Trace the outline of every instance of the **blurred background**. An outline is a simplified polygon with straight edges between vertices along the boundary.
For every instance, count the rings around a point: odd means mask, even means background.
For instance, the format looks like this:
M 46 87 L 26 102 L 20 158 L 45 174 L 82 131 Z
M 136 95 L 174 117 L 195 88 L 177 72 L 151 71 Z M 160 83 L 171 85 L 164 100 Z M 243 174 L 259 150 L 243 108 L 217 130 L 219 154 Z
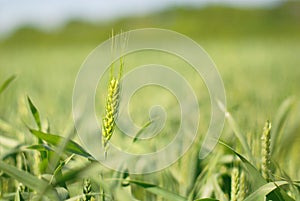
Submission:
M 261 130 L 266 119 L 272 119 L 282 101 L 291 96 L 299 97 L 300 75 L 300 3 L 295 1 L 265 0 L 261 1 L 257 0 L 216 0 L 212 1 L 204 0 L 155 0 L 149 1 L 133 0 L 129 1 L 119 0 L 110 1 L 58 0 L 47 1 L 33 0 L 22 1 L 18 0 L 0 0 L 0 80 L 4 80 L 12 74 L 17 74 L 17 80 L 1 99 L 0 117 L 10 121 L 22 122 L 22 117 L 28 116 L 25 101 L 26 95 L 30 95 L 40 110 L 41 114 L 51 122 L 54 131 L 60 131 L 65 128 L 65 123 L 71 121 L 72 92 L 77 73 L 88 54 L 103 41 L 109 38 L 112 30 L 116 33 L 133 29 L 154 27 L 159 28 L 170 29 L 186 35 L 199 43 L 208 53 L 216 64 L 224 81 L 229 109 L 246 131 L 256 129 Z

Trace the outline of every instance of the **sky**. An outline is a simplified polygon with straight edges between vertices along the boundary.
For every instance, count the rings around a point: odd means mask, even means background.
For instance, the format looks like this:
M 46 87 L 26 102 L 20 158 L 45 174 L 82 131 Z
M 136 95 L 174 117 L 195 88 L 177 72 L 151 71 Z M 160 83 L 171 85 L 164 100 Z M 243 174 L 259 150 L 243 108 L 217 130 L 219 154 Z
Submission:
M 4 37 L 9 35 L 22 26 L 29 25 L 46 31 L 50 31 L 63 26 L 69 21 L 74 19 L 95 22 L 111 20 L 127 16 L 141 15 L 161 10 L 173 6 L 178 6 L 182 5 L 191 6 L 201 6 L 209 4 L 228 4 L 232 6 L 239 6 L 243 7 L 252 6 L 271 6 L 281 1 L 279 0 L 25 0 L 0 0 L 0 37 Z

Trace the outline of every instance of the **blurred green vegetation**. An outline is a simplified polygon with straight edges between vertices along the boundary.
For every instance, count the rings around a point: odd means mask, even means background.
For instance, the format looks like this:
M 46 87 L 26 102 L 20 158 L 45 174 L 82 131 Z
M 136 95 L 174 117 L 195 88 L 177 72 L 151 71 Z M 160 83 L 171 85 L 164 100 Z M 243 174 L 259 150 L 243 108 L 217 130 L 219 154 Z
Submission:
M 235 8 L 220 6 L 212 6 L 201 8 L 177 7 L 149 15 L 130 17 L 111 22 L 90 24 L 85 22 L 74 21 L 60 29 L 47 33 L 28 27 L 19 30 L 7 39 L 0 41 L 0 83 L 13 74 L 17 74 L 17 79 L 0 95 L 0 134 L 14 138 L 13 133 L 21 143 L 32 144 L 31 136 L 25 127 L 24 122 L 30 125 L 34 125 L 32 117 L 29 113 L 25 95 L 29 95 L 41 114 L 42 124 L 47 125 L 50 121 L 51 133 L 67 134 L 72 133 L 73 123 L 71 112 L 72 106 L 72 92 L 77 73 L 88 54 L 102 42 L 109 38 L 112 29 L 117 33 L 121 30 L 125 31 L 133 29 L 153 27 L 170 29 L 186 35 L 198 42 L 208 53 L 216 64 L 224 82 L 227 96 L 228 109 L 236 121 L 241 131 L 246 137 L 255 157 L 260 160 L 260 140 L 263 126 L 267 119 L 279 126 L 290 139 L 279 139 L 281 143 L 276 144 L 276 163 L 294 180 L 299 180 L 299 131 L 300 107 L 291 107 L 294 112 L 286 117 L 281 125 L 280 117 L 286 114 L 276 115 L 281 103 L 289 97 L 293 97 L 299 103 L 300 92 L 299 88 L 300 84 L 300 3 L 294 2 L 288 2 L 271 8 Z M 179 194 L 186 194 L 193 186 L 197 187 L 197 181 L 202 190 L 198 193 L 207 192 L 206 185 L 202 185 L 202 179 L 197 177 L 200 172 L 207 178 L 214 173 L 229 176 L 223 172 L 232 167 L 222 165 L 228 161 L 228 152 L 216 152 L 211 159 L 200 163 L 197 156 L 198 148 L 196 144 L 179 162 L 150 179 L 151 175 L 144 175 L 136 178 L 146 181 L 160 181 L 162 175 L 166 177 L 166 183 L 159 183 L 174 193 L 181 189 Z M 190 67 L 184 62 L 170 56 L 151 52 L 147 54 L 140 52 L 126 57 L 125 72 L 140 64 L 155 62 L 159 58 L 162 63 L 173 67 L 189 77 L 199 99 L 201 114 L 200 133 L 204 133 L 210 119 L 209 112 L 210 106 L 208 93 L 202 80 L 194 78 L 193 72 L 184 69 Z M 139 108 L 138 118 L 132 118 L 142 125 L 147 121 L 148 108 L 156 101 L 161 99 L 159 95 L 165 90 L 147 89 L 140 93 L 143 99 L 134 96 L 131 107 Z M 95 107 L 100 122 L 105 100 L 108 76 L 100 82 L 100 86 L 97 90 L 97 98 Z M 167 102 L 174 96 L 167 94 L 168 98 L 163 100 L 163 104 L 171 111 L 171 128 L 167 127 L 165 132 L 172 134 L 178 125 L 176 113 L 178 108 L 173 107 L 174 101 Z M 233 134 L 231 123 L 225 125 L 223 136 L 226 142 L 238 150 L 242 150 Z M 133 189 L 137 197 L 149 196 L 135 185 Z M 77 186 L 71 194 L 76 195 L 83 193 L 78 188 L 81 183 L 77 182 Z M 177 182 L 168 180 L 171 173 L 177 176 Z M 168 139 L 163 140 L 158 145 L 164 145 Z M 122 140 L 120 144 L 126 146 L 128 142 Z M 228 164 L 233 165 L 233 156 Z M 146 97 L 149 91 L 151 99 Z M 200 168 L 208 166 L 207 170 Z
M 71 22 L 65 27 L 50 33 L 46 33 L 30 28 L 22 28 L 5 40 L 0 41 L 0 78 L 3 80 L 11 74 L 18 73 L 18 79 L 14 86 L 12 91 L 7 92 L 6 97 L 1 98 L 3 102 L 10 105 L 9 109 L 2 104 L 1 109 L 1 115 L 7 116 L 14 116 L 14 108 L 20 112 L 23 100 L 19 100 L 21 94 L 30 94 L 40 107 L 54 125 L 61 124 L 63 119 L 70 119 L 72 87 L 81 64 L 89 53 L 99 44 L 108 38 L 113 28 L 115 32 L 141 28 L 154 27 L 174 30 L 186 35 L 199 42 L 214 60 L 223 78 L 227 93 L 228 104 L 239 117 L 239 121 L 245 123 L 252 119 L 251 124 L 263 124 L 264 120 L 272 116 L 282 100 L 289 96 L 300 96 L 298 91 L 300 72 L 299 66 L 300 38 L 300 3 L 290 2 L 271 8 L 236 8 L 217 6 L 212 6 L 201 8 L 174 8 L 145 16 L 130 17 L 111 22 L 95 24 L 90 24 L 83 22 Z
M 79 43 L 80 45 L 95 44 L 99 43 L 108 38 L 111 32 L 112 28 L 117 32 L 121 30 L 125 31 L 133 29 L 154 27 L 174 30 L 186 35 L 198 41 L 225 39 L 232 40 L 238 40 L 248 38 L 283 39 L 287 38 L 297 40 L 300 32 L 300 4 L 296 1 L 291 1 L 269 8 L 242 8 L 226 7 L 218 5 L 201 8 L 193 7 L 176 7 L 163 11 L 143 16 L 137 16 L 124 18 L 119 20 L 102 23 L 89 23 L 78 21 L 70 22 L 67 26 L 50 33 L 44 33 L 29 27 L 20 29 L 8 39 L 0 43 L 4 47 L 27 45 L 33 46 L 56 45 L 70 44 L 75 45 Z

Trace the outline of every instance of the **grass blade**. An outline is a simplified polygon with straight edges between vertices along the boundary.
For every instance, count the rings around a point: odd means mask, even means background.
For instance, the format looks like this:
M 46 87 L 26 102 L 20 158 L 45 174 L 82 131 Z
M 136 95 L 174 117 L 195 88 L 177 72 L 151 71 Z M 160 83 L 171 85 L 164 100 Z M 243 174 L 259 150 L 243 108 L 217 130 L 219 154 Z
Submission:
M 39 144 L 35 145 L 31 145 L 26 147 L 28 149 L 40 151 L 54 151 L 52 148 L 45 144 Z
M 50 134 L 46 133 L 36 130 L 30 129 L 30 132 L 37 137 L 55 146 L 59 145 L 61 142 L 65 140 L 65 138 L 58 135 Z M 87 158 L 92 159 L 94 158 L 87 152 L 78 144 L 75 142 L 71 140 L 69 140 L 66 145 L 65 149 L 69 152 L 75 154 L 80 155 Z
M 68 158 L 61 162 L 60 163 L 56 168 L 54 171 L 54 172 L 49 182 L 51 184 L 53 180 L 57 175 L 61 175 L 62 174 L 62 170 L 64 166 L 68 164 L 74 156 L 74 154 L 72 154 L 72 155 L 68 157 Z
M 27 96 L 27 100 L 29 105 L 30 111 L 38 128 L 39 131 L 43 130 L 42 129 L 41 121 L 39 112 L 37 108 L 33 103 L 29 96 Z M 39 164 L 40 173 L 44 173 L 48 166 L 48 152 L 46 151 L 40 151 L 40 155 L 41 161 L 40 166 Z M 38 138 L 38 144 L 43 144 L 43 143 L 42 139 Z
M 236 122 L 231 115 L 226 109 L 224 105 L 220 102 L 217 103 L 219 103 L 219 107 L 224 111 L 226 115 L 225 116 L 229 124 L 229 125 L 240 142 L 247 156 L 251 162 L 255 162 L 255 160 L 253 156 L 245 135 L 241 133 L 240 129 L 237 124 Z
M 151 120 L 149 121 L 143 125 L 141 129 L 136 133 L 135 137 L 134 137 L 132 142 L 134 143 L 135 142 L 139 139 L 139 137 L 143 132 L 146 128 L 147 128 L 152 124 L 153 120 Z
M 247 197 L 244 201 L 250 201 L 265 200 L 266 195 L 273 191 L 274 190 L 278 188 L 278 186 L 284 185 L 289 183 L 285 181 L 278 181 L 276 182 L 271 182 L 266 184 L 262 186 L 254 192 Z
M 212 185 L 213 183 L 215 197 L 221 200 L 225 200 L 224 201 L 228 199 L 226 197 L 218 182 L 218 175 L 213 175 L 212 180 Z
M 158 186 L 153 184 L 146 183 L 141 181 L 129 180 L 123 180 L 132 184 L 135 184 L 143 188 L 147 191 L 157 195 L 161 196 L 166 199 L 168 200 L 175 201 L 187 201 L 187 199 L 186 198 L 169 191 Z
M 23 171 L 20 170 L 13 166 L 7 164 L 1 161 L 0 162 L 0 169 L 8 175 L 22 183 L 26 186 L 40 193 L 42 193 L 47 189 L 45 193 L 47 197 L 48 197 L 52 200 L 59 200 L 58 196 L 54 189 L 52 189 L 51 185 L 50 187 L 46 181 L 41 180 L 27 172 Z
M 81 176 L 84 171 L 87 171 L 90 167 L 91 169 L 91 163 L 89 164 L 84 165 L 86 166 L 76 167 L 64 173 L 63 175 L 59 175 L 55 180 L 55 184 L 63 183 L 67 182 L 71 182 L 77 179 L 77 178 L 81 177 Z
M 273 124 L 273 128 L 271 132 L 271 153 L 274 153 L 275 147 L 276 146 L 279 144 L 278 142 L 280 139 L 283 128 L 287 119 L 288 118 L 294 102 L 294 99 L 292 98 L 288 98 L 281 104 L 277 113 L 276 116 L 275 120 Z
M 230 150 L 237 156 L 239 157 L 242 162 L 242 163 L 247 171 L 251 177 L 252 180 L 255 185 L 253 187 L 254 189 L 252 190 L 255 190 L 264 185 L 267 183 L 263 177 L 262 177 L 260 173 L 247 159 L 237 152 L 231 147 L 225 143 L 221 141 L 218 142 Z
M 33 103 L 29 96 L 27 96 L 28 103 L 30 108 L 30 110 L 34 118 L 35 122 L 37 125 L 39 130 L 41 130 L 41 124 L 40 115 L 38 110 L 34 104 Z
M 13 80 L 15 80 L 17 76 L 15 75 L 13 75 L 11 76 L 3 82 L 1 86 L 0 87 L 0 95 L 6 90 L 4 89 L 8 89 L 6 88 L 11 84 Z

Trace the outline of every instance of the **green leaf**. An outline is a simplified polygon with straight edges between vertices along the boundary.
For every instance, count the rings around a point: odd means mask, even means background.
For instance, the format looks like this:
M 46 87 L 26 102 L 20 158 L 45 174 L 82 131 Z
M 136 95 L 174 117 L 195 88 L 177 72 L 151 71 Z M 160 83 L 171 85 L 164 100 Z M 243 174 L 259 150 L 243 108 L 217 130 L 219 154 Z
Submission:
M 12 148 L 7 150 L 8 151 L 2 152 L 1 151 L 0 160 L 2 160 L 3 161 L 10 157 L 15 157 L 15 155 L 21 152 L 22 150 L 23 152 L 23 144 L 18 144 L 18 145 Z
M 221 141 L 218 142 L 230 150 L 237 156 L 239 157 L 242 162 L 243 165 L 251 177 L 252 178 L 250 178 L 255 185 L 253 185 L 253 190 L 255 190 L 264 185 L 267 183 L 260 173 L 247 159 L 237 152 L 231 147 L 225 143 Z
M 64 166 L 69 163 L 69 162 L 74 156 L 74 154 L 72 154 L 72 155 L 68 157 L 68 158 L 61 162 L 60 163 L 56 168 L 54 171 L 54 172 L 51 178 L 49 183 L 53 183 L 52 182 L 55 176 L 59 174 L 60 173 L 61 175 L 61 171 Z
M 227 111 L 224 105 L 219 101 L 218 103 L 220 108 L 224 111 L 226 115 L 225 116 L 229 124 L 229 125 L 238 139 L 242 146 L 247 156 L 251 162 L 255 162 L 255 160 L 253 156 L 250 148 L 247 142 L 246 135 L 242 134 L 239 127 L 236 122 L 233 118 L 231 114 Z
M 88 164 L 87 165 L 79 167 L 74 168 L 66 172 L 62 175 L 57 176 L 54 183 L 57 184 L 61 183 L 70 182 L 76 179 L 82 175 L 82 171 L 83 172 L 90 168 L 90 166 L 92 165 Z
M 37 126 L 40 131 L 42 130 L 41 121 L 39 112 L 37 108 L 33 103 L 29 96 L 27 96 L 27 100 L 30 108 L 31 113 L 34 118 L 34 120 Z M 41 173 L 44 173 L 48 166 L 48 152 L 46 151 L 40 151 L 41 163 L 39 164 L 39 168 Z M 38 142 L 39 144 L 43 144 L 43 141 L 39 138 L 38 137 Z
M 218 179 L 219 175 L 217 174 L 215 175 L 213 175 L 211 179 L 212 179 L 212 185 L 213 183 L 215 197 L 221 200 L 227 200 L 227 199 L 224 192 L 219 184 Z
M 59 200 L 58 196 L 55 190 L 50 186 L 48 184 L 46 181 L 41 180 L 27 172 L 23 171 L 20 170 L 13 166 L 7 164 L 1 161 L 0 162 L 0 169 L 5 173 L 23 184 L 31 189 L 35 190 L 36 191 L 42 195 L 44 194 L 52 200 Z
M 34 118 L 35 122 L 37 125 L 39 129 L 40 131 L 41 129 L 41 124 L 40 115 L 38 110 L 34 104 L 33 103 L 29 96 L 27 96 L 28 103 L 30 108 L 30 110 Z
M 6 90 L 4 89 L 8 89 L 7 88 L 11 83 L 12 81 L 16 79 L 17 76 L 15 75 L 10 76 L 7 80 L 4 81 L 0 87 L 0 95 Z
M 143 132 L 146 128 L 150 126 L 154 120 L 151 120 L 149 121 L 145 124 L 143 126 L 136 134 L 135 137 L 134 137 L 132 142 L 136 142 L 139 138 L 139 137 Z
M 62 174 L 57 176 L 53 182 L 55 186 L 64 183 L 72 184 L 74 182 L 78 182 L 78 179 L 87 178 L 91 178 L 91 180 L 100 185 L 102 189 L 106 192 L 110 193 L 111 192 L 109 187 L 107 181 L 104 181 L 104 180 L 99 172 L 99 163 L 97 162 L 88 162 L 80 165 L 82 166 L 78 167 L 74 167 L 71 169 L 67 170 Z
M 155 194 L 161 196 L 166 199 L 168 200 L 175 201 L 187 201 L 187 199 L 186 198 L 169 191 L 158 186 L 153 184 L 145 183 L 141 181 L 129 180 L 123 180 L 132 184 L 135 184 L 145 189 L 145 190 Z
M 32 134 L 41 139 L 55 146 L 57 146 L 66 139 L 65 138 L 58 135 L 50 134 L 42 132 L 37 130 L 29 129 Z M 67 151 L 74 154 L 80 155 L 87 158 L 94 160 L 95 159 L 78 144 L 75 142 L 71 140 L 69 140 L 66 145 L 66 151 Z
M 193 201 L 219 201 L 219 200 L 211 198 L 203 198 L 201 199 L 197 199 Z
M 52 148 L 45 144 L 39 144 L 35 145 L 28 146 L 25 148 L 39 151 L 54 151 Z
M 266 195 L 268 194 L 274 190 L 278 188 L 278 186 L 284 185 L 289 183 L 285 181 L 277 181 L 275 182 L 271 182 L 264 185 L 259 188 L 254 192 L 247 197 L 244 201 L 252 201 L 265 200 Z
M 59 195 L 60 200 L 65 200 L 69 198 L 70 198 L 69 193 L 67 189 L 62 187 L 56 187 L 55 190 L 57 191 L 58 197 Z
M 279 143 L 279 142 L 283 128 L 287 119 L 288 118 L 294 102 L 294 99 L 292 98 L 288 98 L 281 104 L 276 115 L 276 117 L 273 124 L 273 128 L 271 131 L 271 151 L 273 154 L 275 150 L 275 146 L 276 146 L 281 143 Z

